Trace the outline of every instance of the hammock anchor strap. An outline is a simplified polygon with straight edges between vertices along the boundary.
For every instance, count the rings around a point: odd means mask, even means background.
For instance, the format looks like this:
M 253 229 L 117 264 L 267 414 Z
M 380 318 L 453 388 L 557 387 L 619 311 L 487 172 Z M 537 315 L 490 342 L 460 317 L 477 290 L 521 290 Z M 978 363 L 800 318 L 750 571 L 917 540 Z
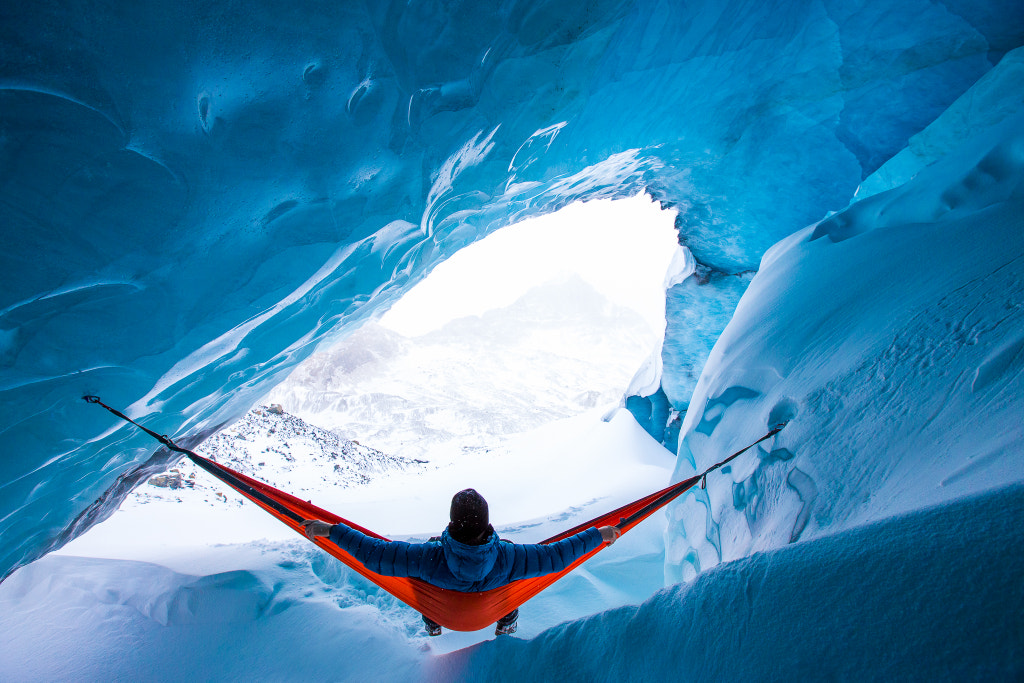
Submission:
M 105 404 L 98 396 L 86 395 L 82 397 L 86 402 L 99 405 L 118 417 L 138 427 L 170 449 L 185 455 L 198 466 L 236 488 L 240 489 L 298 523 L 305 521 L 297 516 L 294 512 L 263 494 L 223 469 L 212 467 L 209 461 L 190 450 L 178 446 L 168 436 L 159 434 L 145 427 L 121 412 Z M 680 482 L 650 503 L 627 517 L 620 517 L 617 527 L 624 527 L 637 520 L 644 518 L 654 511 L 665 505 L 693 485 L 693 478 Z M 751 448 L 776 435 L 787 425 L 789 421 L 784 421 L 777 424 L 765 435 L 702 472 L 698 477 L 702 489 L 706 489 L 706 482 L 708 474 L 722 467 L 738 457 Z

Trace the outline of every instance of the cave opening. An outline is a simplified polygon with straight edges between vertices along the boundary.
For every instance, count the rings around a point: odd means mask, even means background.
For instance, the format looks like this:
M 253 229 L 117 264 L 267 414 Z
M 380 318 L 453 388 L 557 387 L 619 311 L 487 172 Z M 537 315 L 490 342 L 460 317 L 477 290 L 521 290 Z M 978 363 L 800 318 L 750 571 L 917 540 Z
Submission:
M 473 486 L 489 500 L 492 523 L 503 539 L 533 543 L 666 485 L 675 455 L 651 438 L 625 408 L 626 393 L 660 353 L 665 323 L 665 286 L 685 263 L 674 226 L 675 215 L 644 194 L 628 199 L 578 203 L 552 214 L 506 227 L 456 253 L 381 315 L 305 361 L 257 407 L 198 447 L 200 453 L 394 539 L 424 540 L 445 528 L 452 493 Z M 179 572 L 226 570 L 245 565 L 256 546 L 322 572 L 320 552 L 258 508 L 185 461 L 134 490 L 111 517 L 56 552 L 61 555 L 158 563 Z M 623 558 L 631 562 L 632 580 L 597 601 L 605 608 L 642 600 L 662 586 L 662 526 L 652 521 L 623 538 L 616 552 L 588 563 L 588 580 L 615 587 Z M 520 630 L 528 634 L 595 610 L 590 585 L 571 578 L 531 601 L 531 617 Z M 414 611 L 379 595 L 400 629 L 418 629 Z M 435 651 L 461 648 L 480 635 L 451 633 Z M 328 582 L 349 585 L 350 579 L 335 567 Z
M 554 213 L 510 225 L 466 247 L 442 263 L 383 314 L 303 363 L 263 401 L 342 437 L 413 463 L 419 474 L 409 482 L 401 472 L 379 478 L 356 493 L 389 532 L 401 537 L 444 527 L 450 493 L 472 485 L 492 501 L 496 523 L 513 528 L 614 493 L 613 477 L 567 489 L 577 469 L 594 460 L 591 430 L 629 419 L 628 413 L 615 417 L 636 374 L 660 351 L 665 324 L 665 284 L 672 268 L 680 263 L 673 211 L 665 211 L 645 194 L 626 199 L 576 203 Z M 422 509 L 411 516 L 402 501 L 411 487 L 421 490 Z M 673 455 L 665 451 L 655 466 L 670 468 Z M 659 484 L 667 479 L 667 471 L 656 476 Z
M 643 194 L 626 199 L 575 203 L 558 212 L 512 224 L 464 248 L 438 266 L 391 307 L 330 347 L 313 354 L 246 416 L 196 449 L 246 473 L 397 538 L 420 536 L 445 526 L 450 493 L 473 485 L 491 501 L 495 525 L 511 538 L 538 541 L 547 517 L 584 520 L 590 510 L 661 487 L 668 478 L 674 455 L 646 437 L 623 406 L 632 381 L 660 353 L 665 323 L 665 286 L 682 261 L 674 223 L 675 213 Z M 145 550 L 123 551 L 123 536 L 139 525 L 163 524 L 161 517 L 190 510 L 159 542 L 163 548 L 209 542 L 238 543 L 249 538 L 286 538 L 289 534 L 235 494 L 209 481 L 186 460 L 136 489 L 111 518 L 69 545 L 66 553 L 143 557 Z M 209 513 L 245 520 L 238 528 L 209 523 Z M 633 440 L 650 441 L 637 451 Z

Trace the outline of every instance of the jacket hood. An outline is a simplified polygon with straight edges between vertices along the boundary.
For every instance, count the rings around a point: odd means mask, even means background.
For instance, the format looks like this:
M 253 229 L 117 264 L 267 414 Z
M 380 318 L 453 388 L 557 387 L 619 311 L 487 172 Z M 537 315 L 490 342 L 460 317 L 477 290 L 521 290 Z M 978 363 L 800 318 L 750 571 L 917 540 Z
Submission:
M 467 545 L 455 540 L 446 529 L 441 536 L 441 543 L 448 568 L 455 578 L 471 582 L 482 581 L 492 569 L 499 555 L 497 544 L 500 542 L 497 534 L 492 530 L 486 542 L 480 545 Z

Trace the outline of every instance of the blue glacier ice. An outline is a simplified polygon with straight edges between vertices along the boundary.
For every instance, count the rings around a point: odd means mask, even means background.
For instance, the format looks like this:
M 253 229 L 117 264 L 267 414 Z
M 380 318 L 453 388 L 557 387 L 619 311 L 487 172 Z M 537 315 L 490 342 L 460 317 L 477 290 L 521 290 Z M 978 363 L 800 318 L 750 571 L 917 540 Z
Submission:
M 1024 111 L 996 124 L 980 127 L 968 140 L 905 184 L 869 197 L 786 238 L 771 248 L 704 366 L 683 425 L 676 476 L 682 478 L 707 467 L 738 446 L 738 433 L 754 435 L 781 421 L 791 421 L 784 431 L 760 449 L 757 459 L 731 467 L 730 477 L 709 481 L 708 488 L 675 504 L 668 533 L 667 575 L 683 580 L 714 564 L 807 537 L 826 534 L 991 489 L 1024 478 L 1020 415 L 1024 354 L 1021 205 L 1024 195 L 1024 115 Z M 1015 87 L 1003 96 L 1020 99 Z
M 0 297 L 0 577 L 32 562 L 111 514 L 128 490 L 175 459 L 79 399 L 92 392 L 190 447 L 235 420 L 312 352 L 385 309 L 447 256 L 504 225 L 581 200 L 649 194 L 678 213 L 679 240 L 692 254 L 695 275 L 668 289 L 667 325 L 657 389 L 659 420 L 680 415 L 677 478 L 702 469 L 786 419 L 785 432 L 669 509 L 664 572 L 669 583 L 704 577 L 656 596 L 636 613 L 612 612 L 550 632 L 530 646 L 539 666 L 600 632 L 598 652 L 615 653 L 617 628 L 701 618 L 702 599 L 739 609 L 719 592 L 760 586 L 779 597 L 797 592 L 792 576 L 764 580 L 765 565 L 793 566 L 793 577 L 916 524 L 923 508 L 940 527 L 959 504 L 976 511 L 979 538 L 996 523 L 1000 489 L 1024 479 L 1020 418 L 1024 144 L 1020 94 L 1024 15 L 1018 1 L 689 2 L 599 0 L 572 8 L 556 1 L 183 4 L 161 7 L 80 1 L 0 7 Z M 1004 631 L 992 675 L 1020 676 L 1019 587 L 980 604 Z M 834 624 L 845 631 L 886 617 L 910 633 L 925 633 L 928 615 L 891 614 L 864 592 L 862 620 Z M 988 538 L 973 551 L 997 558 L 979 580 L 1001 588 L 1021 564 Z M 867 570 L 875 578 L 912 553 L 911 569 L 928 563 L 914 542 L 886 549 Z M 491 644 L 452 664 L 482 672 L 519 645 Z M 933 601 L 952 599 L 954 586 L 937 578 Z M 787 637 L 809 636 L 810 625 L 786 621 Z M 957 552 L 968 553 L 969 528 L 957 537 Z M 821 587 L 819 606 L 843 586 Z M 805 658 L 778 673 L 809 671 Z M 957 555 L 950 572 L 977 564 Z M 904 661 L 877 674 L 909 672 Z M 858 568 L 836 569 L 853 582 Z

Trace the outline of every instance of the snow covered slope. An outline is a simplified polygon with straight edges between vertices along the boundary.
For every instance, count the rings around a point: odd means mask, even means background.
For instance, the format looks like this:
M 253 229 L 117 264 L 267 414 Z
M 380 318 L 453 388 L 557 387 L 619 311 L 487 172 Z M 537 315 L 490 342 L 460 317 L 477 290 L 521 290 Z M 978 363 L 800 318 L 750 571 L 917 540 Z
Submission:
M 559 626 L 532 640 L 500 639 L 426 663 L 425 680 L 706 681 L 777 680 L 952 680 L 1013 681 L 1024 676 L 1020 616 L 1024 608 L 1024 562 L 1019 551 L 1024 538 L 1019 522 L 1024 516 L 1024 488 L 1019 486 L 894 518 L 809 542 L 757 554 L 712 568 L 692 583 L 668 587 L 640 605 L 624 607 Z
M 169 470 L 152 476 L 127 496 L 117 510 L 105 523 L 70 541 L 60 552 L 99 558 L 112 558 L 172 563 L 180 561 L 180 555 L 197 555 L 197 549 L 212 545 L 291 539 L 293 534 L 246 499 L 184 458 Z M 344 439 L 280 410 L 279 406 L 259 406 L 196 449 L 202 455 L 303 498 L 331 508 L 373 482 L 399 479 L 404 475 L 424 473 L 425 463 L 391 455 Z
M 295 495 L 301 496 L 310 490 L 323 488 L 323 484 L 344 488 L 369 482 L 373 478 L 382 477 L 420 464 L 339 438 L 336 434 L 307 423 L 276 405 L 256 407 L 241 420 L 204 442 L 197 452 L 247 475 L 291 484 Z M 188 461 L 182 461 L 182 472 L 188 471 L 188 478 L 193 479 L 196 468 Z M 315 483 L 301 481 L 301 477 L 319 474 Z

